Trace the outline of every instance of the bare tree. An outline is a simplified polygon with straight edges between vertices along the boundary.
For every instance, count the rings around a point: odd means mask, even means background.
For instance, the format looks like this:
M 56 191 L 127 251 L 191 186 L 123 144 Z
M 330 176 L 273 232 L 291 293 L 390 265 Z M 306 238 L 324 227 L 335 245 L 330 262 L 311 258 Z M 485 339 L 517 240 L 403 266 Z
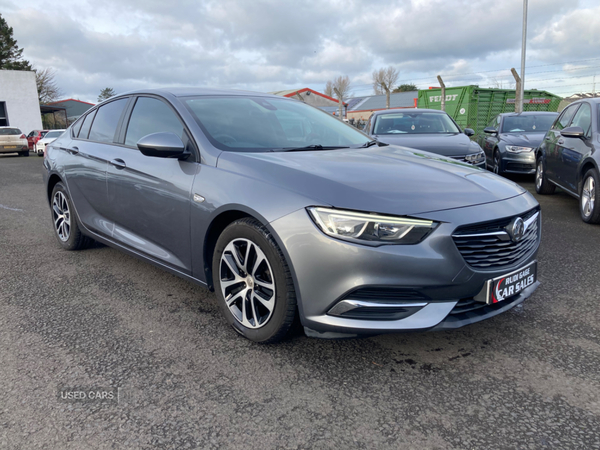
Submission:
M 35 69 L 36 75 L 36 81 L 38 93 L 39 103 L 44 104 L 59 100 L 63 93 L 61 89 L 58 86 L 54 78 L 56 73 L 54 69 L 50 68 L 42 69 Z
M 324 92 L 324 94 L 330 97 L 332 97 L 334 96 L 333 85 L 332 81 L 330 80 L 328 81 L 327 81 Z
M 333 91 L 335 95 L 339 102 L 339 119 L 342 120 L 343 116 L 343 106 L 344 100 L 348 98 L 350 94 L 350 80 L 348 76 L 338 76 L 332 81 L 332 85 Z
M 388 68 L 384 68 L 374 71 L 372 75 L 373 79 L 373 86 L 375 93 L 381 95 L 382 93 L 386 93 L 386 108 L 389 109 L 390 107 L 390 94 L 392 90 L 398 79 L 399 73 L 394 67 L 390 66 Z

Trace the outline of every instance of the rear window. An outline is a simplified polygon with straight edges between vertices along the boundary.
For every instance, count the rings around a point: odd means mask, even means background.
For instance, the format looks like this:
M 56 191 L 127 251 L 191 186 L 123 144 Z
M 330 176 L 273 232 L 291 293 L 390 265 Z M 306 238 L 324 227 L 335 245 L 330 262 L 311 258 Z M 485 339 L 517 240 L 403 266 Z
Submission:
M 89 133 L 89 140 L 101 142 L 112 143 L 114 139 L 118 123 L 122 113 L 129 99 L 127 98 L 123 98 L 109 103 L 100 107 L 97 111 L 93 124 Z
M 19 135 L 23 134 L 20 129 L 16 128 L 0 128 L 0 135 Z
M 51 131 L 46 133 L 44 137 L 45 138 L 58 138 L 64 131 L 60 130 L 62 131 Z

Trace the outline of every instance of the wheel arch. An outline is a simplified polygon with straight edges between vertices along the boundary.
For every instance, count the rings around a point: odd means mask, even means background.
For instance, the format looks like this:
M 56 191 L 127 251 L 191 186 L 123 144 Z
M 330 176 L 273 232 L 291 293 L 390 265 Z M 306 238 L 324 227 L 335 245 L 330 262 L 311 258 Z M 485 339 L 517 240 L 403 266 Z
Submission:
M 588 158 L 581 164 L 578 175 L 577 179 L 578 181 L 578 185 L 577 183 L 578 189 L 577 194 L 580 194 L 583 181 L 583 179 L 588 170 L 593 169 L 597 170 L 598 172 L 598 168 L 594 160 L 590 158 Z
M 62 182 L 62 180 L 59 175 L 55 174 L 51 174 L 49 178 L 47 184 L 47 199 L 49 204 L 50 204 L 52 200 L 51 201 L 52 192 L 57 183 Z
M 281 239 L 267 220 L 263 216 L 243 205 L 231 205 L 217 212 L 208 227 L 205 235 L 203 249 L 203 261 L 206 283 L 209 290 L 214 291 L 214 286 L 212 268 L 212 260 L 217 240 L 225 228 L 236 220 L 243 218 L 252 218 L 258 221 L 268 229 L 282 253 L 285 259 L 291 274 L 296 294 L 297 306 L 301 319 L 303 316 L 303 310 L 301 297 L 298 280 L 290 256 Z

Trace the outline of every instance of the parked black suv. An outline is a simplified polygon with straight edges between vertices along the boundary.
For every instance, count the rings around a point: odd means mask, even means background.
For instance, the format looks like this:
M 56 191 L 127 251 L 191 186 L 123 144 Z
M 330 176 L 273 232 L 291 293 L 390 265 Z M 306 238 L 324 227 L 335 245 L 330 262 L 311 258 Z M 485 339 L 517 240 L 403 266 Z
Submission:
M 600 98 L 592 98 L 575 102 L 565 108 L 546 135 L 536 153 L 536 191 L 540 194 L 552 194 L 557 186 L 580 200 L 580 211 L 582 220 L 588 223 L 600 223 L 600 208 L 596 199 L 596 188 L 600 182 L 598 167 L 599 159 L 597 151 L 600 147 L 600 127 L 599 123 L 600 115 Z

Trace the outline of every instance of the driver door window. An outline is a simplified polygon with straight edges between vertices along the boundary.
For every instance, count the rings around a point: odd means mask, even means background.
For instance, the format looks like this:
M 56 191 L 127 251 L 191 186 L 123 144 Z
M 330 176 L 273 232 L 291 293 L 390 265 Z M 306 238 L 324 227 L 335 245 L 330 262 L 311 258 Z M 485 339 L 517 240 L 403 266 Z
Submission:
M 572 105 L 566 108 L 561 115 L 552 128 L 552 129 L 560 131 L 561 130 L 568 126 L 579 105 Z
M 575 115 L 572 122 L 570 126 L 577 126 L 582 128 L 586 137 L 591 137 L 591 111 L 590 107 L 587 103 L 583 103 Z
M 184 129 L 182 123 L 172 109 L 163 102 L 155 98 L 145 97 L 140 97 L 137 100 L 131 115 L 127 129 L 125 140 L 125 145 L 135 147 L 138 141 L 147 135 L 159 132 L 171 132 L 178 136 L 185 143 Z

